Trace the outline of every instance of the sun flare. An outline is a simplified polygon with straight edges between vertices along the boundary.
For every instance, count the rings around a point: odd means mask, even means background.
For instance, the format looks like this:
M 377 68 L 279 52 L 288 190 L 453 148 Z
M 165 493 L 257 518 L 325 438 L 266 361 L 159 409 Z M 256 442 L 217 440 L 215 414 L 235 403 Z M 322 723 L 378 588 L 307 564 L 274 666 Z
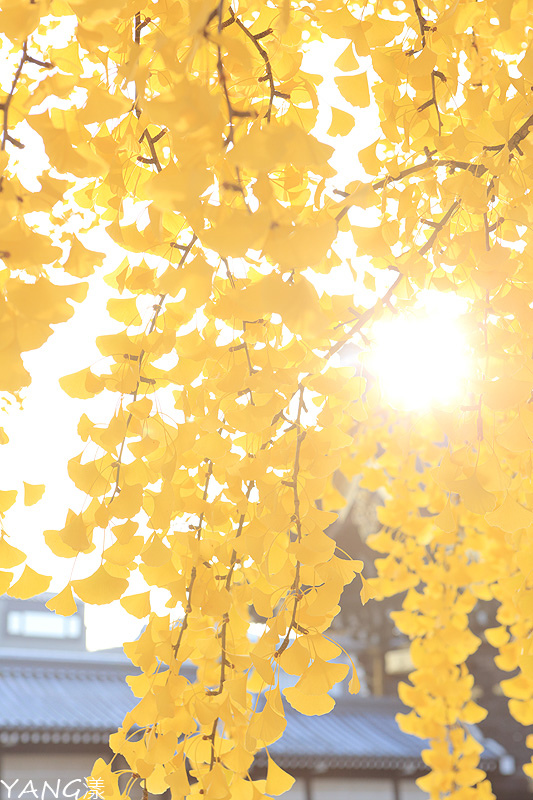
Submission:
M 378 382 L 384 397 L 393 407 L 406 411 L 421 411 L 433 406 L 449 406 L 458 401 L 464 393 L 466 380 L 471 369 L 469 349 L 459 316 L 463 309 L 454 299 L 432 291 L 427 297 L 422 308 L 406 313 L 399 313 L 391 320 L 377 322 L 372 331 L 372 345 L 367 366 Z

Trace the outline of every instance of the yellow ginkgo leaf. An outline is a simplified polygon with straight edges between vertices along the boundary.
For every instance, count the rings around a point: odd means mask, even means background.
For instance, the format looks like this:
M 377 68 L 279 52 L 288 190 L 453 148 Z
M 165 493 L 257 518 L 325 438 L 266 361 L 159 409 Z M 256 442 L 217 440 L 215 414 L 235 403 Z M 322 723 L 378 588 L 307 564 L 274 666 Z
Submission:
M 487 640 L 493 647 L 500 647 L 505 644 L 509 641 L 510 635 L 505 626 L 497 626 L 499 627 L 490 628 L 486 629 L 484 633 Z
M 172 797 L 179 798 L 188 796 L 190 791 L 190 786 L 184 761 L 175 768 L 171 773 L 167 774 L 165 779 L 172 792 Z
M 278 796 L 290 790 L 294 784 L 295 778 L 278 766 L 268 754 L 267 757 L 268 759 L 267 774 L 265 790 L 267 794 Z
M 14 503 L 16 499 L 17 494 L 17 490 L 0 490 L 0 513 L 6 512 Z
M 151 607 L 150 604 L 150 592 L 148 591 L 142 593 L 121 597 L 120 603 L 127 612 L 138 619 L 142 619 L 150 614 Z
M 373 587 L 371 583 L 361 575 L 362 588 L 360 594 L 362 604 L 365 605 L 371 598 L 375 597 L 375 592 Z
M 450 484 L 450 488 L 454 491 L 458 492 L 465 507 L 472 512 L 479 514 L 484 514 L 493 510 L 496 504 L 496 498 L 482 487 L 475 473 L 466 479 L 457 480 Z
M 16 582 L 12 584 L 7 593 L 14 598 L 22 599 L 26 599 L 46 591 L 51 581 L 51 576 L 46 576 L 38 573 L 26 565 L 22 574 Z
M 370 100 L 367 75 L 363 72 L 355 75 L 335 77 L 335 82 L 342 96 L 353 106 L 363 108 L 369 106 Z
M 130 413 L 136 418 L 141 420 L 146 419 L 149 415 L 151 411 L 153 403 L 147 396 L 129 403 L 126 407 L 129 413 Z
M 114 526 L 112 529 L 113 533 L 121 544 L 127 544 L 131 539 L 133 537 L 140 524 L 129 519 L 127 521 L 119 525 Z
M 311 695 L 323 695 L 330 691 L 334 686 L 345 678 L 349 670 L 348 665 L 334 662 L 328 662 L 316 657 L 311 664 L 304 672 L 297 685 L 298 690 L 303 693 Z
M 57 614 L 63 616 L 70 616 L 77 612 L 77 607 L 70 584 L 66 584 L 68 585 L 59 593 L 54 597 L 47 601 L 46 606 Z
M 89 249 L 74 236 L 71 241 L 71 247 L 68 258 L 64 266 L 65 271 L 76 277 L 86 277 L 94 272 L 96 268 L 102 265 L 105 253 L 101 252 L 96 252 Z
M 127 543 L 123 544 L 119 541 L 114 542 L 112 545 L 104 550 L 102 555 L 106 561 L 116 565 L 126 566 L 132 563 L 142 547 L 144 540 L 142 536 L 133 536 Z
M 65 558 L 74 558 L 77 554 L 78 551 L 74 550 L 63 541 L 59 531 L 55 530 L 48 530 L 43 533 L 44 541 L 51 552 L 60 557 Z
M 7 591 L 13 577 L 13 573 L 6 571 L 0 571 L 0 595 L 5 594 Z
M 327 133 L 330 136 L 335 136 L 339 135 L 344 136 L 348 134 L 353 128 L 355 123 L 355 119 L 350 113 L 332 106 L 332 121 Z
M 35 504 L 40 500 L 44 493 L 45 489 L 45 485 L 34 485 L 24 482 L 24 502 L 26 506 L 31 506 Z
M 106 120 L 119 117 L 123 114 L 127 113 L 131 108 L 131 104 L 119 91 L 113 95 L 96 84 L 89 93 L 87 101 L 85 105 L 78 115 L 78 119 L 85 125 L 96 122 L 102 122 Z
M 457 524 L 449 498 L 442 512 L 433 517 L 433 521 L 443 532 L 450 533 L 457 530 Z
M 83 552 L 87 551 L 91 544 L 90 533 L 90 529 L 84 520 L 81 514 L 78 515 L 69 510 L 66 524 L 63 530 L 59 532 L 59 536 L 66 545 L 77 552 Z
M 128 325 L 132 324 L 139 316 L 135 297 L 127 298 L 110 298 L 107 303 L 107 309 L 110 316 L 117 321 L 122 322 Z
M 301 691 L 296 687 L 289 687 L 283 690 L 284 695 L 292 707 L 301 713 L 309 716 L 322 715 L 330 712 L 336 704 L 334 698 L 327 694 L 321 695 L 308 695 Z
M 14 567 L 22 563 L 26 557 L 25 553 L 9 543 L 4 535 L 0 537 L 0 568 L 7 569 Z
M 484 720 L 487 715 L 488 711 L 472 701 L 468 701 L 462 711 L 462 720 L 468 724 L 476 724 Z
M 512 498 L 511 494 L 507 494 L 504 501 L 498 508 L 491 512 L 486 514 L 485 518 L 489 524 L 507 532 L 512 533 L 523 528 L 528 528 L 533 522 L 533 514 L 530 510 L 525 508 Z
M 92 378 L 91 384 L 94 383 L 94 379 L 98 380 L 87 367 L 77 372 L 59 378 L 59 383 L 64 392 L 73 398 L 82 399 L 92 398 L 97 393 L 95 388 L 91 385 L 88 387 L 89 379 Z
M 249 727 L 248 738 L 255 739 L 260 746 L 268 745 L 278 740 L 281 736 L 286 726 L 286 721 L 285 717 L 275 711 L 268 702 L 262 711 L 255 713 Z
M 110 603 L 120 598 L 124 594 L 129 582 L 125 579 L 112 576 L 102 564 L 94 574 L 86 578 L 72 581 L 72 586 L 77 595 L 85 602 L 97 605 L 102 605 Z
M 348 687 L 350 694 L 356 694 L 361 690 L 361 685 L 355 667 L 352 667 L 352 676 L 349 682 Z
M 354 51 L 353 43 L 351 41 L 335 62 L 334 66 L 345 72 L 354 71 L 359 68 L 359 64 L 356 58 Z
M 106 458 L 99 460 L 98 464 L 103 466 L 100 470 L 94 462 L 90 461 L 85 464 L 81 464 L 81 454 L 71 459 L 68 464 L 68 473 L 77 488 L 93 497 L 96 497 L 106 492 L 110 482 L 110 474 L 104 472 L 104 462 Z M 112 459 L 107 457 L 107 462 L 111 463 Z

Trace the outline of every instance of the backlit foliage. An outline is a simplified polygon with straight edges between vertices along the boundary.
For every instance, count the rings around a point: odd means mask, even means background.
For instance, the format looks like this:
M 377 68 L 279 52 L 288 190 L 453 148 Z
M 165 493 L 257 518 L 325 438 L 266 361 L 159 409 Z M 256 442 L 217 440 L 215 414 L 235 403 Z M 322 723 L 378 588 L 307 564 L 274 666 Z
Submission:
M 408 590 L 395 624 L 412 639 L 414 670 L 400 695 L 412 711 L 399 720 L 403 729 L 431 740 L 423 756 L 431 771 L 419 782 L 432 798 L 492 798 L 491 787 L 478 766 L 480 748 L 465 726 L 483 719 L 465 661 L 481 642 L 469 631 L 468 616 L 479 598 L 499 601 L 498 626 L 486 632 L 499 666 L 515 675 L 502 683 L 512 714 L 525 726 L 533 724 L 533 531 L 532 280 L 530 181 L 533 175 L 533 50 L 528 0 L 346 2 L 342 1 L 180 0 L 5 0 L 0 11 L 4 73 L 0 164 L 2 287 L 0 388 L 7 400 L 30 384 L 21 356 L 39 347 L 85 296 L 86 278 L 101 270 L 103 254 L 87 248 L 83 232 L 101 224 L 124 251 L 124 262 L 110 277 L 109 314 L 124 330 L 98 338 L 102 361 L 63 378 L 62 389 L 76 399 L 114 392 L 116 412 L 103 426 L 82 415 L 78 431 L 88 447 L 69 462 L 69 475 L 88 498 L 83 508 L 68 511 L 63 529 L 45 534 L 51 552 L 72 562 L 72 579 L 48 605 L 61 615 L 74 612 L 73 592 L 88 604 L 120 601 L 129 614 L 150 619 L 140 638 L 125 649 L 142 674 L 130 680 L 139 701 L 110 744 L 128 762 L 132 794 L 147 792 L 251 800 L 285 791 L 293 780 L 270 760 L 266 781 L 248 778 L 254 754 L 283 735 L 286 703 L 305 714 L 325 714 L 335 704 L 328 691 L 349 672 L 327 632 L 344 587 L 364 566 L 339 550 L 325 531 L 343 501 L 331 483 L 336 469 L 387 495 L 371 545 L 381 553 L 378 578 L 363 583 L 363 600 Z M 413 304 L 420 289 L 454 293 L 470 302 L 466 321 L 475 367 L 462 405 L 411 417 L 390 410 L 373 382 L 338 364 L 338 353 L 348 340 L 367 348 L 370 324 Z M 340 51 L 335 80 L 346 107 L 332 110 L 330 136 L 348 136 L 374 96 L 381 127 L 378 140 L 358 153 L 368 180 L 346 185 L 329 163 L 334 149 L 311 134 L 318 114 L 320 77 L 302 69 L 302 53 L 324 37 Z M 15 597 L 30 597 L 50 584 L 2 534 L 0 588 Z M 349 296 L 316 288 L 347 254 L 366 257 L 366 289 Z M 24 178 L 24 148 L 42 141 L 47 159 L 37 167 L 39 189 Z M 94 774 L 104 779 L 106 800 L 120 795 L 112 767 L 98 761 Z M 150 586 L 166 590 L 168 614 L 150 612 Z M 266 622 L 257 640 L 248 637 L 250 608 Z M 279 691 L 279 668 L 300 677 L 295 687 Z M 0 496 L 2 514 L 16 501 L 8 482 Z M 25 485 L 25 503 L 38 503 L 43 487 Z M 192 684 L 179 671 L 187 658 L 198 667 Z M 375 278 L 382 291 L 363 303 Z

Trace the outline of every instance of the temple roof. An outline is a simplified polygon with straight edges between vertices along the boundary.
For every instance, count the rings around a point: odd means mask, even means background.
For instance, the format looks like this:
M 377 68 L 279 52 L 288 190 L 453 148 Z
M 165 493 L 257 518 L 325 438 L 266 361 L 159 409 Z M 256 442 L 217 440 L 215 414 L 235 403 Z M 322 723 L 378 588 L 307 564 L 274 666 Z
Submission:
M 119 651 L 91 653 L 2 649 L 0 654 L 0 744 L 4 747 L 15 747 L 21 744 L 71 744 L 105 743 L 109 734 L 120 726 L 125 715 L 138 702 L 124 679 L 137 671 Z M 282 766 L 320 771 L 332 769 L 399 770 L 405 773 L 421 772 L 426 769 L 420 755 L 427 743 L 401 731 L 395 720 L 396 713 L 408 710 L 394 697 L 342 697 L 332 712 L 323 716 L 302 716 L 285 703 L 287 726 L 282 739 L 270 746 L 270 752 Z M 483 767 L 489 771 L 497 770 L 500 758 L 505 755 L 504 749 L 492 740 L 484 740 Z M 482 741 L 480 730 L 473 728 L 475 737 Z

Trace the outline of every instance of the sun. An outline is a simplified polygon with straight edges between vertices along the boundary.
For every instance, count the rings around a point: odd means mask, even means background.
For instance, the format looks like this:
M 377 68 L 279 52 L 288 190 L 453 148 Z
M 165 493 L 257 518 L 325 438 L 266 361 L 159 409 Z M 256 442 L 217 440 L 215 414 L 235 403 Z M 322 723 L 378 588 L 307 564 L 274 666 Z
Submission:
M 469 348 L 461 322 L 460 316 L 465 310 L 463 304 L 455 297 L 437 292 L 426 292 L 420 306 L 407 312 L 399 312 L 390 320 L 377 322 L 372 328 L 370 349 L 365 365 L 379 384 L 384 398 L 394 408 L 404 411 L 424 411 L 434 406 L 449 407 L 460 401 L 465 392 L 465 385 L 472 368 Z

